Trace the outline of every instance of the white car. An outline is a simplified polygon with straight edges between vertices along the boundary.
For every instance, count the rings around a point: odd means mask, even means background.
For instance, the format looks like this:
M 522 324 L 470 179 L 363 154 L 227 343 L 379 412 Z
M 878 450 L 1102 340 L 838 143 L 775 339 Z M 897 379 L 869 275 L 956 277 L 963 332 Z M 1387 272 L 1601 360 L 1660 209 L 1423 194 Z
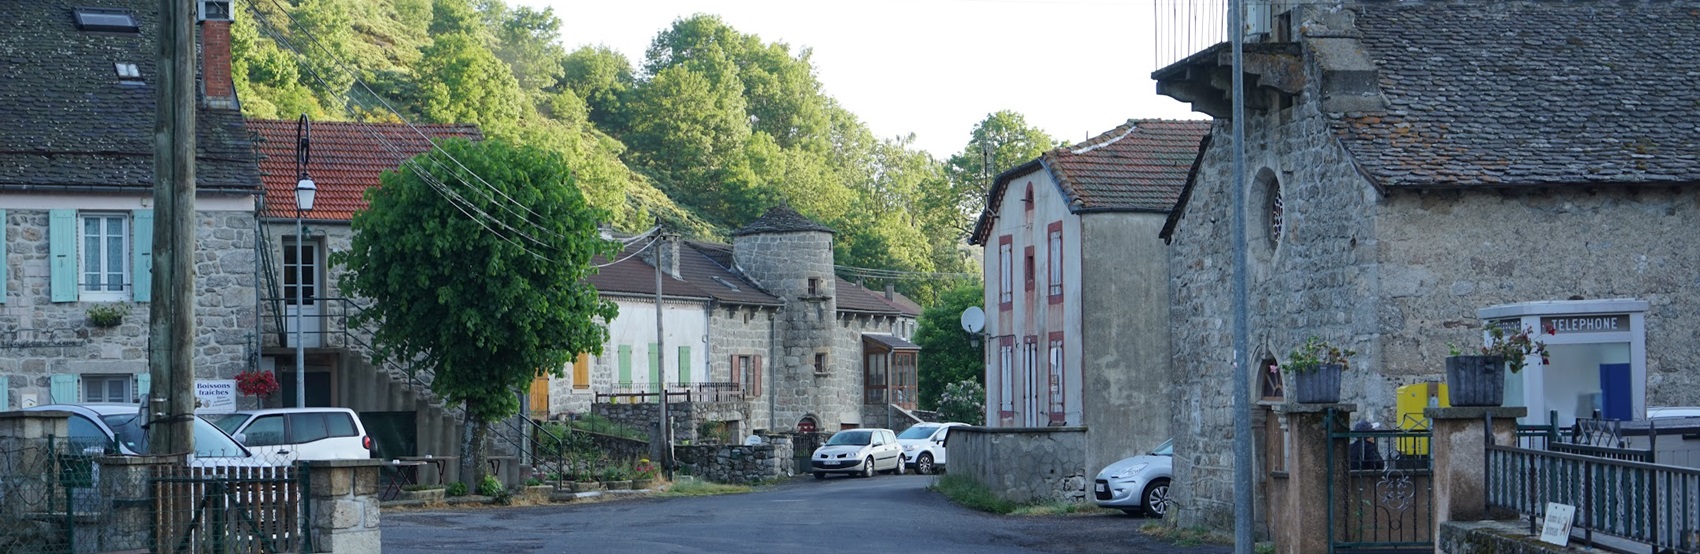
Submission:
M 241 411 L 225 414 L 205 414 L 201 416 L 240 441 L 257 455 L 268 458 L 285 465 L 301 460 L 367 459 L 371 457 L 372 440 L 356 413 L 347 408 L 283 408 Z
M 147 434 L 141 427 L 140 405 L 136 404 L 92 404 L 54 404 L 31 407 L 25 411 L 61 411 L 69 413 L 67 438 L 76 451 L 132 456 L 150 453 Z M 282 465 L 254 455 L 231 437 L 215 426 L 198 418 L 193 418 L 194 453 L 190 456 L 189 465 L 198 467 Z
M 905 465 L 919 474 L 931 474 L 947 464 L 947 451 L 944 444 L 950 427 L 966 425 L 962 423 L 919 423 L 909 428 L 896 437 L 901 447 Z
M 895 435 L 890 429 L 864 428 L 841 431 L 833 435 L 826 444 L 816 449 L 811 456 L 811 469 L 816 479 L 824 479 L 828 473 L 843 473 L 870 478 L 877 471 L 900 474 L 904 472 L 903 457 Z
M 1170 505 L 1169 489 L 1172 475 L 1172 440 L 1168 440 L 1148 454 L 1122 459 L 1101 470 L 1094 481 L 1094 498 L 1098 506 L 1119 509 L 1131 514 L 1142 511 L 1151 517 L 1162 518 Z
M 1695 417 L 1700 417 L 1700 407 L 1649 407 L 1647 410 L 1647 419 L 1651 420 L 1662 419 L 1669 419 Z

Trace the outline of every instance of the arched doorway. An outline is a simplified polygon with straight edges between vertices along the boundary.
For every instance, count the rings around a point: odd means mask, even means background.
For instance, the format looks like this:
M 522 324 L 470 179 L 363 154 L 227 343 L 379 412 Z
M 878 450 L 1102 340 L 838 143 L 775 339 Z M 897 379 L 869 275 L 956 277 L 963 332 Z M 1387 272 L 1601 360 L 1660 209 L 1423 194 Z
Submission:
M 797 433 L 817 433 L 817 421 L 811 416 L 804 416 L 797 424 Z

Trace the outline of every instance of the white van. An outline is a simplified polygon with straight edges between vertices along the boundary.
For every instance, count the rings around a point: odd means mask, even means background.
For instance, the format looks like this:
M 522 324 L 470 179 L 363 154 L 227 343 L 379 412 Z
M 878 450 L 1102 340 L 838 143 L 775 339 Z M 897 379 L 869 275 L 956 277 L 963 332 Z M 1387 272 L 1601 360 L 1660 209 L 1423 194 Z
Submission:
M 292 463 L 299 460 L 365 459 L 371 456 L 372 441 L 355 412 L 347 408 L 282 408 L 242 411 L 226 414 L 205 414 L 201 416 L 238 440 L 256 455 L 271 459 L 276 463 Z

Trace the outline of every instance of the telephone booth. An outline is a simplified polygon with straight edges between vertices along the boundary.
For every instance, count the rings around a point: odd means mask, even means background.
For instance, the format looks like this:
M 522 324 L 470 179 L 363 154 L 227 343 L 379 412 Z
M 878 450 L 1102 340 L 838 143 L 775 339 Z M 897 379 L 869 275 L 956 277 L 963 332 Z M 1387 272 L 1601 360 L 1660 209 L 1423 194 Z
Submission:
M 1539 333 L 1536 339 L 1546 344 L 1550 362 L 1544 365 L 1532 357 L 1521 373 L 1506 372 L 1505 405 L 1528 407 L 1525 423 L 1571 426 L 1578 417 L 1599 417 L 1619 420 L 1644 419 L 1647 380 L 1644 317 L 1648 302 L 1628 299 L 1529 302 L 1496 306 L 1478 310 L 1478 316 L 1487 324 L 1508 328 L 1533 328 Z M 1548 423 L 1548 413 L 1556 413 L 1556 421 Z

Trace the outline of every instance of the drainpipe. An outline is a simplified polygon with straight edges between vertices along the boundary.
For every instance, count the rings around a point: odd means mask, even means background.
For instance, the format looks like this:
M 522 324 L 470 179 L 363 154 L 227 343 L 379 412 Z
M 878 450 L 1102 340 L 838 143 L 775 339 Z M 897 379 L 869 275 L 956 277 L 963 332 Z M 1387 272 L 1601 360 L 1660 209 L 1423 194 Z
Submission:
M 778 384 L 776 380 L 777 369 L 780 359 L 774 355 L 774 349 L 777 343 L 777 326 L 775 312 L 769 312 L 770 325 L 769 323 L 770 333 L 768 375 L 768 385 L 762 392 L 769 397 L 769 421 L 768 428 L 771 432 L 777 429 L 776 410 L 776 393 Z

